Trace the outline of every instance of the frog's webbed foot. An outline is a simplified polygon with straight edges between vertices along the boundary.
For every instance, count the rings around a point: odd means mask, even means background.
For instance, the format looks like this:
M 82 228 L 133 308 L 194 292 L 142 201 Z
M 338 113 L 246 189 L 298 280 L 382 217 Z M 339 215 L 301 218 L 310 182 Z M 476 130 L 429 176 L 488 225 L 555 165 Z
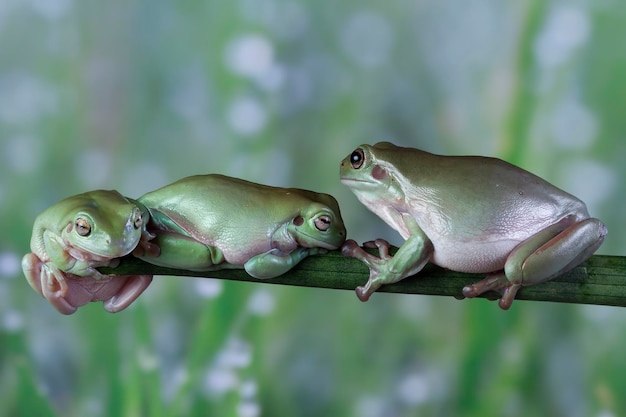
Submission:
M 62 271 L 51 262 L 42 262 L 40 258 L 34 253 L 29 253 L 24 256 L 22 260 L 22 267 L 27 280 L 32 288 L 43 297 L 62 314 L 71 314 L 75 312 L 77 308 L 67 298 L 69 288 L 68 283 L 68 274 Z
M 489 291 L 496 291 L 503 294 L 498 303 L 500 308 L 507 311 L 511 306 L 514 299 L 521 285 L 512 283 L 508 280 L 503 272 L 498 272 L 496 273 L 490 274 L 482 280 L 464 287 L 462 291 L 464 296 L 468 298 L 473 298 Z
M 384 284 L 378 278 L 381 273 L 383 264 L 390 259 L 389 250 L 390 244 L 386 241 L 382 239 L 377 239 L 373 241 L 364 242 L 364 246 L 370 248 L 378 248 L 379 254 L 379 258 L 362 249 L 354 240 L 348 239 L 341 248 L 342 253 L 346 256 L 354 257 L 367 265 L 370 271 L 370 275 L 368 281 L 364 286 L 360 286 L 356 288 L 357 297 L 363 302 L 367 301 L 375 291 Z
M 147 240 L 141 239 L 138 244 L 132 252 L 133 255 L 140 258 L 143 257 L 155 258 L 159 256 L 161 252 L 160 246 Z
M 93 294 L 93 302 L 103 298 L 104 300 L 103 304 L 106 311 L 114 313 L 124 310 L 138 298 L 150 284 L 154 276 L 150 275 L 139 275 L 135 276 L 123 276 L 115 277 L 116 280 L 124 280 L 123 284 L 116 292 L 113 296 L 107 299 L 106 290 L 103 295 L 99 291 Z

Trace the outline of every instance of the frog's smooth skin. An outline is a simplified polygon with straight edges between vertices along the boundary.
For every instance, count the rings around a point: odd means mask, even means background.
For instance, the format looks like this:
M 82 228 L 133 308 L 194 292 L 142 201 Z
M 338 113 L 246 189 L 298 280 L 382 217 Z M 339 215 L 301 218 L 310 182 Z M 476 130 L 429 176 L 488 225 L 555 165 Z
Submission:
M 157 236 L 152 242 L 160 247 L 160 256 L 139 256 L 143 260 L 161 266 L 200 271 L 234 268 L 244 268 L 251 276 L 261 279 L 270 278 L 283 274 L 307 256 L 339 248 L 345 240 L 346 233 L 337 202 L 332 196 L 300 189 L 272 187 L 220 175 L 210 174 L 188 177 L 140 197 L 138 201 L 149 210 L 151 218 L 149 230 Z
M 142 245 L 142 252 L 154 253 L 154 248 L 147 242 L 153 237 L 145 230 L 148 212 L 137 203 L 112 190 L 96 190 L 67 198 L 53 205 L 41 213 L 35 220 L 31 240 L 31 252 L 22 258 L 22 268 L 31 287 L 45 298 L 62 314 L 73 314 L 79 306 L 91 301 L 105 301 L 104 306 L 108 311 L 115 312 L 124 309 L 137 298 L 150 283 L 152 277 L 144 275 L 117 279 L 99 273 L 96 268 L 102 266 L 115 267 L 121 258 Z M 97 280 L 97 283 L 81 282 Z
M 440 156 L 416 149 L 398 147 L 390 143 L 382 142 L 375 145 L 362 145 L 341 161 L 340 180 L 351 189 L 362 203 L 400 233 L 406 241 L 392 258 L 388 252 L 389 243 L 381 239 L 368 243 L 379 248 L 379 258 L 368 253 L 349 239 L 342 248 L 343 254 L 363 260 L 370 269 L 370 277 L 365 286 L 357 288 L 358 297 L 365 302 L 381 285 L 396 282 L 421 270 L 428 261 L 454 271 L 489 274 L 485 279 L 463 288 L 463 296 L 474 297 L 490 290 L 501 291 L 500 307 L 508 310 L 520 287 L 549 280 L 573 268 L 593 254 L 602 243 L 607 232 L 602 221 L 590 217 L 584 202 L 525 170 L 498 159 L 478 156 Z

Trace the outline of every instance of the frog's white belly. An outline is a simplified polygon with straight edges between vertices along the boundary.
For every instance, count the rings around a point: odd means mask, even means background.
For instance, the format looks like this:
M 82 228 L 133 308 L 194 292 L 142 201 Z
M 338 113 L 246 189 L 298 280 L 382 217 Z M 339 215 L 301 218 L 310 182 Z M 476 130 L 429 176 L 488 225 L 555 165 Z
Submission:
M 486 242 L 482 243 L 472 242 L 465 243 L 459 242 L 453 242 L 434 239 L 433 244 L 435 248 L 431 262 L 442 267 L 455 271 L 473 273 L 484 273 L 502 270 L 509 254 L 521 242 L 516 240 L 501 240 L 494 242 Z

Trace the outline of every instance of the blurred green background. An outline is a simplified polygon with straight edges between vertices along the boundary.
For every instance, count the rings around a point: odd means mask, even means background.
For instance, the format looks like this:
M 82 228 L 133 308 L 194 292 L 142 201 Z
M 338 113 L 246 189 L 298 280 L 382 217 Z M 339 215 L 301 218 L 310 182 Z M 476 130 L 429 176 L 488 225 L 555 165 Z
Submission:
M 360 303 L 353 293 L 189 278 L 159 277 L 130 309 L 111 316 L 95 303 L 68 317 L 59 314 L 27 286 L 18 263 L 28 248 L 32 224 L 37 213 L 64 197 L 95 188 L 116 189 L 132 198 L 190 174 L 217 172 L 278 186 L 296 186 L 331 193 L 340 201 L 349 236 L 359 241 L 381 236 L 399 245 L 402 239 L 366 210 L 338 180 L 338 162 L 360 144 L 386 140 L 439 153 L 494 155 L 523 166 L 587 201 L 591 214 L 604 220 L 610 232 L 599 254 L 625 255 L 626 93 L 626 4 L 618 1 L 355 1 L 238 0 L 228 1 L 153 1 L 0 0 L 0 365 L 0 415 L 117 416 L 445 416 L 626 416 L 626 309 L 517 301 L 507 313 L 488 301 L 377 294 L 367 303 Z

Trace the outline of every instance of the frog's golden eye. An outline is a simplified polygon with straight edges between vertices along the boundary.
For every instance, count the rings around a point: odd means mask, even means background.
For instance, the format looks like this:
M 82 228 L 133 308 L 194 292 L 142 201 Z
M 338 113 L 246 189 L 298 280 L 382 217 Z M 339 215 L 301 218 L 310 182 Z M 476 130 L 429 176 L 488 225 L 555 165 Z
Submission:
M 326 231 L 330 228 L 331 224 L 331 220 L 330 216 L 326 215 L 321 215 L 314 220 L 315 227 L 320 231 Z
M 136 209 L 133 215 L 133 226 L 136 230 L 141 228 L 143 224 L 143 220 L 141 211 L 138 209 Z
M 358 148 L 351 154 L 350 159 L 351 164 L 354 169 L 358 169 L 362 167 L 365 158 L 364 157 L 364 153 L 362 149 Z
M 75 229 L 78 235 L 84 237 L 88 236 L 91 232 L 91 226 L 89 222 L 85 219 L 81 217 L 78 217 L 75 221 L 74 223 Z

